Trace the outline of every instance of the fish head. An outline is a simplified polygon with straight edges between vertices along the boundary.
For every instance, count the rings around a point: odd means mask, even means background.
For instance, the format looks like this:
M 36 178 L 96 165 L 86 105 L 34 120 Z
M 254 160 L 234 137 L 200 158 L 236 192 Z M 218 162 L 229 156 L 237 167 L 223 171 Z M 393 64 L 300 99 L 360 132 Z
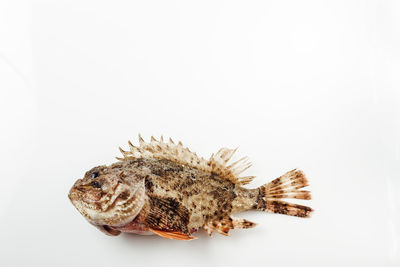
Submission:
M 122 226 L 131 221 L 138 215 L 144 204 L 145 200 L 145 194 L 144 177 L 137 174 L 136 170 L 127 168 L 123 163 L 116 163 L 109 166 L 102 166 L 94 167 L 85 174 L 83 178 L 77 180 L 71 189 L 68 196 L 72 203 L 83 216 L 92 224 L 113 235 L 111 228 Z

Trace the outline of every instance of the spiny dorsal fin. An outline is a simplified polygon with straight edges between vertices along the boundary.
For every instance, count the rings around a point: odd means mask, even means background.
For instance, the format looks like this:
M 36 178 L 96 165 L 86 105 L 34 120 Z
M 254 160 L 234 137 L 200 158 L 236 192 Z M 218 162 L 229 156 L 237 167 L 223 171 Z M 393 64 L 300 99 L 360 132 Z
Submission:
M 247 157 L 242 158 L 235 162 L 229 165 L 227 165 L 230 160 L 237 149 L 221 148 L 217 153 L 212 155 L 209 160 L 199 157 L 196 153 L 192 152 L 179 141 L 176 145 L 170 137 L 169 142 L 164 142 L 162 135 L 159 142 L 152 135 L 150 142 L 145 142 L 139 133 L 139 146 L 134 146 L 129 140 L 128 142 L 130 149 L 128 152 L 120 148 L 123 158 L 116 158 L 119 160 L 126 160 L 138 158 L 144 158 L 167 159 L 181 164 L 185 164 L 204 171 L 211 172 L 222 178 L 227 179 L 236 184 L 243 185 L 250 183 L 255 176 L 251 176 L 239 177 L 240 174 L 251 166 L 251 163 L 249 162 Z
M 237 184 L 244 185 L 250 183 L 256 176 L 251 176 L 239 177 L 240 174 L 252 166 L 253 165 L 249 162 L 247 157 L 244 157 L 236 161 L 229 165 L 227 165 L 229 161 L 237 150 L 237 148 L 235 149 L 221 148 L 217 153 L 212 155 L 209 160 L 208 163 L 211 167 L 212 172 L 218 174 L 222 177 L 226 178 Z

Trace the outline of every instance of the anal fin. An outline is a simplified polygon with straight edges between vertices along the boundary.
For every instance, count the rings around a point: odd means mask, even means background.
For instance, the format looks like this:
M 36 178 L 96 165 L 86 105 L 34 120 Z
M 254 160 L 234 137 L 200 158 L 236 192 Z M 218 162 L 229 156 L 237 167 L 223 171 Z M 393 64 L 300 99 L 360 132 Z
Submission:
M 191 240 L 196 239 L 196 237 L 190 236 L 184 233 L 179 232 L 175 231 L 165 231 L 154 229 L 150 229 L 152 232 L 164 238 L 170 239 L 181 240 Z
M 203 227 L 208 233 L 211 236 L 214 231 L 216 231 L 220 234 L 222 235 L 229 236 L 229 231 L 232 229 L 243 229 L 252 228 L 256 226 L 256 223 L 249 221 L 245 219 L 237 218 L 226 218 L 228 219 L 224 219 L 215 221 L 211 221 L 204 225 L 204 227 Z
M 248 220 L 239 218 L 231 218 L 233 219 L 232 224 L 233 222 L 233 228 L 236 229 L 246 229 L 255 227 L 257 224 Z

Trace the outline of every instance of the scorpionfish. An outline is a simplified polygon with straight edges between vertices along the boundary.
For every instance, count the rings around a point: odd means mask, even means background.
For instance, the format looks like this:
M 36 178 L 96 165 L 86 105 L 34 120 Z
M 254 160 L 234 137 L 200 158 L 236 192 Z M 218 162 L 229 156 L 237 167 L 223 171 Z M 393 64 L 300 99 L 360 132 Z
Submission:
M 239 176 L 242 172 L 251 166 L 246 156 L 228 165 L 236 149 L 223 148 L 206 160 L 179 143 L 175 143 L 170 139 L 165 143 L 162 137 L 159 141 L 152 137 L 150 142 L 145 142 L 139 134 L 139 146 L 135 146 L 129 141 L 129 151 L 121 150 L 123 157 L 117 157 L 118 161 L 114 164 L 95 167 L 88 171 L 83 178 L 76 181 L 69 193 L 69 198 L 78 211 L 92 224 L 108 235 L 118 235 L 122 232 L 141 234 L 156 234 L 167 239 L 187 240 L 194 239 L 193 233 L 202 227 L 210 235 L 215 231 L 223 235 L 228 235 L 231 229 L 253 228 L 256 224 L 248 220 L 232 217 L 233 214 L 249 210 L 257 210 L 308 218 L 313 210 L 306 206 L 286 202 L 281 200 L 286 198 L 303 199 L 311 199 L 310 191 L 300 190 L 309 184 L 302 171 L 295 169 L 288 172 L 272 181 L 254 189 L 247 189 L 242 186 L 251 182 L 254 176 Z

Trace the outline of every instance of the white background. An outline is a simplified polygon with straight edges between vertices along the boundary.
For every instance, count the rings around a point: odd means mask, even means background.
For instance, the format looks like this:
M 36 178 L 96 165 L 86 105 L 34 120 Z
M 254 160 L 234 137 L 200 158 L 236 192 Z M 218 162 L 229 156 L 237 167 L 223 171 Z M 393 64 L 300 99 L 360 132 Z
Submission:
M 399 266 L 400 262 L 400 48 L 400 1 L 218 1 L 75 1 L 71 0 L 49 1 L 0 0 L 0 165 L 0 266 L 315 266 Z M 153 236 L 123 235 L 109 238 L 87 223 L 69 202 L 67 194 L 74 181 L 94 166 L 112 163 L 119 154 L 117 146 L 126 146 L 128 138 L 136 142 L 139 131 L 145 137 L 164 135 L 179 140 L 206 158 L 222 146 L 239 147 L 239 155 L 248 155 L 255 166 L 245 173 L 258 176 L 250 187 L 256 187 L 296 167 L 303 169 L 309 178 L 314 199 L 307 203 L 316 210 L 311 220 L 258 212 L 244 213 L 240 216 L 259 223 L 255 229 L 231 231 L 231 237 L 215 236 L 209 238 L 203 231 L 196 234 L 200 239 L 190 242 L 172 241 Z

